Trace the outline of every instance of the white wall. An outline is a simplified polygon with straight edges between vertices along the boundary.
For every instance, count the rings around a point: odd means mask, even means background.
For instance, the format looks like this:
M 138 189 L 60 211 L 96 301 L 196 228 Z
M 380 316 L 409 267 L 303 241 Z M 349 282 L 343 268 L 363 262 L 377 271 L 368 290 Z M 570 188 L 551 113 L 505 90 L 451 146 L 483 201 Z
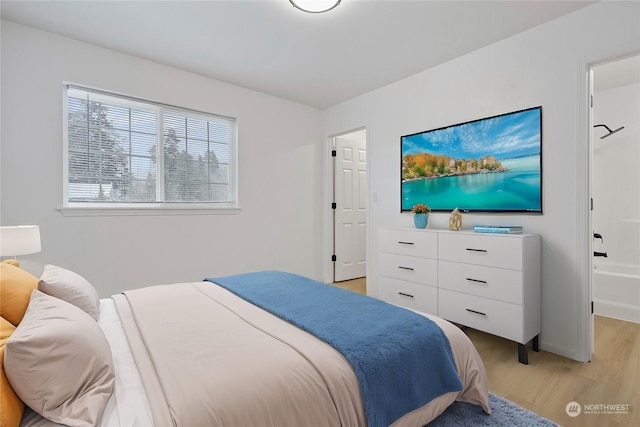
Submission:
M 542 349 L 584 361 L 588 340 L 584 323 L 588 303 L 578 304 L 589 288 L 586 264 L 587 244 L 587 190 L 586 186 L 587 136 L 587 77 L 588 63 L 640 50 L 640 34 L 639 30 L 640 2 L 605 2 L 599 3 L 413 76 L 328 109 L 324 116 L 324 133 L 328 136 L 361 126 L 367 126 L 369 164 L 370 193 L 377 193 L 377 202 L 370 202 L 368 258 L 376 260 L 378 229 L 388 227 L 412 227 L 410 214 L 400 214 L 400 136 L 407 134 L 539 105 L 543 106 L 543 215 L 498 216 L 463 214 L 463 225 L 466 229 L 474 223 L 520 223 L 529 232 L 542 235 Z M 369 262 L 367 276 L 368 294 L 378 295 L 377 263 Z M 448 214 L 431 214 L 429 227 L 448 228 Z
M 321 169 L 318 160 L 321 149 L 321 111 L 193 74 L 2 20 L 1 25 L 1 199 L 0 220 L 2 225 L 39 224 L 42 236 L 42 253 L 20 257 L 24 268 L 39 276 L 45 263 L 51 263 L 77 271 L 95 285 L 102 297 L 133 287 L 181 281 L 198 281 L 207 276 L 265 269 L 281 269 L 321 279 L 320 247 L 321 235 Z M 65 217 L 56 209 L 62 205 L 62 81 L 68 81 L 174 105 L 237 118 L 239 145 L 239 199 L 242 210 L 238 215 L 79 217 Z
M 593 150 L 593 196 L 594 200 L 593 229 L 603 236 L 603 242 L 596 240 L 593 244 L 594 250 L 608 253 L 608 262 L 624 264 L 640 264 L 640 83 L 594 92 L 594 124 L 604 124 L 613 130 L 623 126 L 625 128 L 603 139 L 599 138 L 607 133 L 606 129 L 599 127 L 594 129 Z M 598 80 L 598 68 L 593 79 Z
M 2 20 L 0 223 L 4 225 L 33 223 L 41 225 L 43 252 L 21 258 L 24 267 L 38 275 L 45 262 L 65 266 L 87 276 L 104 296 L 132 287 L 187 280 L 199 280 L 204 276 L 267 268 L 285 269 L 317 278 L 330 278 L 330 209 L 328 137 L 356 129 L 367 127 L 370 193 L 377 193 L 377 202 L 370 202 L 368 256 L 371 261 L 377 258 L 377 232 L 382 227 L 412 226 L 410 215 L 400 213 L 399 136 L 406 134 L 538 105 L 543 105 L 543 154 L 544 216 L 499 217 L 501 222 L 516 221 L 543 238 L 542 269 L 543 349 L 584 360 L 585 337 L 581 320 L 587 307 L 577 303 L 589 288 L 585 265 L 588 252 L 586 165 L 587 160 L 586 75 L 588 64 L 640 50 L 639 2 L 602 2 L 321 112 L 314 109 Z M 192 216 L 64 217 L 55 209 L 62 204 L 62 84 L 65 80 L 180 106 L 237 117 L 239 129 L 240 185 L 240 215 Z M 377 262 L 368 262 L 368 293 L 377 295 Z M 447 228 L 447 214 L 432 214 L 429 226 Z M 464 215 L 464 225 L 495 220 L 492 216 Z

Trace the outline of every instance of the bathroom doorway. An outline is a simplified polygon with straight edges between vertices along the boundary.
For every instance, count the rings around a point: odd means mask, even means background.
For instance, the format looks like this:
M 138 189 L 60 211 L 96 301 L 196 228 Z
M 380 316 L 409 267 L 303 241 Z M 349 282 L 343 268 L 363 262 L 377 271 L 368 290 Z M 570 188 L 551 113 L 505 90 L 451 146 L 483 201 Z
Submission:
M 592 89 L 591 96 L 591 113 L 590 182 L 592 203 L 591 220 L 593 234 L 592 239 L 593 256 L 591 274 L 593 310 L 595 315 L 631 322 L 640 323 L 640 80 L 640 54 L 592 65 L 590 72 Z

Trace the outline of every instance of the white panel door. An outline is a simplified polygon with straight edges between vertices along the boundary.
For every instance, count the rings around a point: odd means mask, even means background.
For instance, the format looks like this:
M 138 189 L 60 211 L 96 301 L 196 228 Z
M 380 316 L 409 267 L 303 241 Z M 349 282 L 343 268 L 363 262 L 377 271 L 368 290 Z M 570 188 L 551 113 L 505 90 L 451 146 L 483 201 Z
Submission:
M 366 276 L 366 222 L 367 198 L 366 138 L 350 139 L 343 137 L 336 138 L 335 197 L 336 204 L 334 225 L 335 229 L 335 253 L 336 257 L 334 281 L 342 281 Z

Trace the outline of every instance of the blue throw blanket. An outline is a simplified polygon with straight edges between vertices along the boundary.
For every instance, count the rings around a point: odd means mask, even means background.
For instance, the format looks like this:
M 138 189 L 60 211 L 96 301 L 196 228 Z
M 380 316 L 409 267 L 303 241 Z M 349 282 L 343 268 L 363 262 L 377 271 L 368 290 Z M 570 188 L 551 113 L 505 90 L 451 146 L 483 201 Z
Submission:
M 403 415 L 424 405 L 439 395 L 449 392 L 462 390 L 462 384 L 459 378 L 448 339 L 434 322 L 420 315 L 384 302 L 289 273 L 268 271 L 205 279 L 220 285 L 248 301 L 314 335 L 336 348 L 350 362 L 359 381 L 369 427 L 388 426 Z

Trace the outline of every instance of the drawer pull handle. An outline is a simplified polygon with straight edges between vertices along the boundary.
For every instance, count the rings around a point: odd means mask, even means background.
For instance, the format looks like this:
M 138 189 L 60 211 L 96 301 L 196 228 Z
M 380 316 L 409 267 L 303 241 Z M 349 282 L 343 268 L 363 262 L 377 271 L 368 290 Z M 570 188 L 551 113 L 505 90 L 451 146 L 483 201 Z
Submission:
M 484 313 L 470 309 L 467 308 L 466 311 L 477 314 L 484 316 L 487 316 L 486 313 Z
M 467 251 L 478 252 L 485 252 L 486 254 L 487 250 L 483 249 L 467 248 L 466 249 Z
M 414 271 L 414 268 L 401 266 L 398 266 L 399 270 L 400 269 L 411 271 Z
M 487 284 L 487 281 L 476 279 L 470 278 L 466 278 L 467 281 L 478 283 Z
M 399 241 L 398 243 L 402 245 L 414 245 L 414 243 L 412 242 Z
M 399 295 L 411 298 L 413 299 L 415 297 L 412 295 L 400 292 L 398 292 Z

